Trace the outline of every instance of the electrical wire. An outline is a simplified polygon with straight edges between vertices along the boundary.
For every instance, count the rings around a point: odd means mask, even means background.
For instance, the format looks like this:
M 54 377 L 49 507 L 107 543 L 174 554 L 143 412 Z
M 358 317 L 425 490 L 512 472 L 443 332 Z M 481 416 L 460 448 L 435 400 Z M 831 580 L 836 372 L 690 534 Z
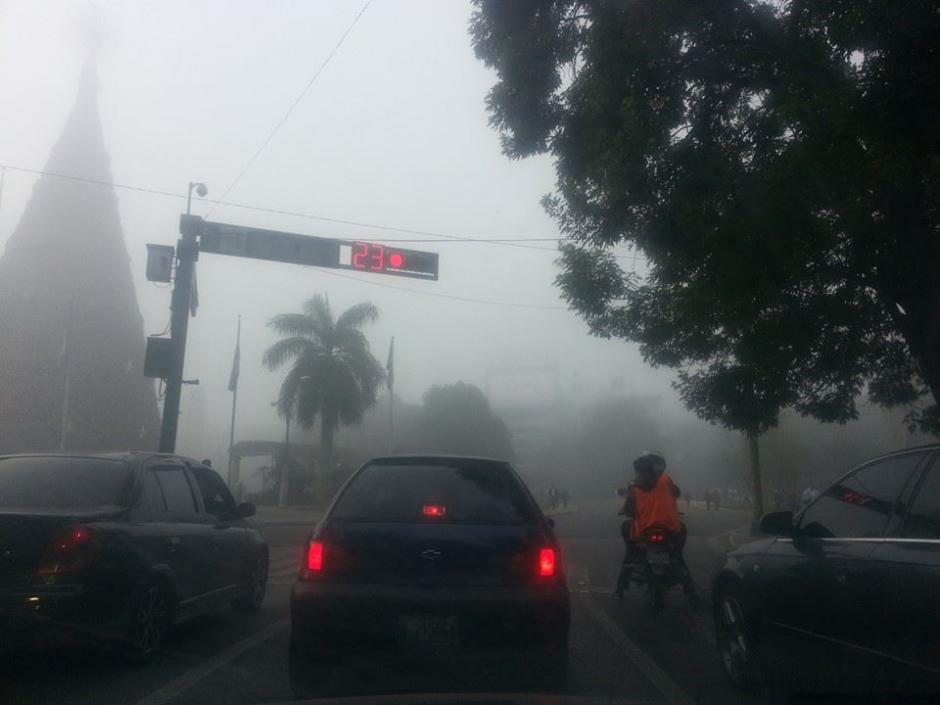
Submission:
M 299 104 L 333 58 L 345 41 L 348 36 L 370 5 L 373 0 L 367 0 L 363 6 L 303 89 L 286 111 L 277 122 L 262 143 L 229 186 L 225 189 L 220 200 L 224 201 L 225 197 L 229 194 L 255 162 Z M 207 214 L 207 219 L 215 207 L 214 205 Z
M 567 311 L 566 307 L 489 300 L 443 294 L 435 292 L 417 290 L 377 281 L 341 274 L 324 268 L 321 272 L 334 277 L 385 288 L 397 290 L 409 293 L 469 303 L 482 304 L 504 307 L 555 311 Z
M 297 211 L 267 207 L 218 199 L 201 199 L 205 202 L 257 212 L 268 213 L 397 233 L 410 234 L 439 239 L 383 238 L 370 238 L 371 241 L 382 243 L 432 243 L 436 244 L 457 243 L 476 243 L 515 247 L 550 252 L 557 255 L 558 249 L 528 244 L 532 242 L 565 242 L 573 238 L 530 237 L 520 238 L 475 238 L 455 235 L 434 231 L 414 229 L 343 219 Z M 0 168 L 40 176 L 47 176 L 75 182 L 84 183 L 140 193 L 176 199 L 186 199 L 186 195 L 168 191 L 119 183 L 0 163 Z M 636 255 L 612 254 L 616 259 L 636 261 Z

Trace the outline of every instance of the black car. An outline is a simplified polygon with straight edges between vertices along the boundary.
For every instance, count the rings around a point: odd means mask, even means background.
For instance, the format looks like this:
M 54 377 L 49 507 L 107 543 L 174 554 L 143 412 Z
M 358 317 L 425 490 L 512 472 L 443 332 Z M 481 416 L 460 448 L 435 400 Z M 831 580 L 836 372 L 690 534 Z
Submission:
M 567 667 L 567 641 L 570 623 L 570 599 L 559 549 L 553 529 L 512 467 L 504 461 L 462 457 L 410 456 L 377 458 L 365 464 L 344 485 L 307 542 L 302 567 L 291 593 L 291 675 L 295 686 L 316 688 L 328 682 L 331 662 L 352 653 L 383 652 L 425 659 L 484 653 L 495 655 L 522 652 L 544 666 L 549 676 L 562 680 Z
M 142 659 L 157 651 L 167 630 L 177 621 L 231 604 L 248 611 L 260 609 L 267 581 L 268 549 L 263 535 L 244 520 L 255 512 L 253 504 L 236 505 L 226 485 L 215 471 L 187 458 L 144 453 L 90 455 L 0 455 L 0 647 L 48 642 L 51 637 L 85 637 L 106 645 L 120 645 Z
M 766 514 L 759 524 L 761 532 L 776 536 L 746 545 L 730 553 L 713 584 L 713 606 L 720 653 L 725 669 L 737 685 L 752 689 L 763 686 L 801 692 L 940 692 L 940 446 L 932 445 L 884 455 L 849 472 L 794 517 L 789 511 Z

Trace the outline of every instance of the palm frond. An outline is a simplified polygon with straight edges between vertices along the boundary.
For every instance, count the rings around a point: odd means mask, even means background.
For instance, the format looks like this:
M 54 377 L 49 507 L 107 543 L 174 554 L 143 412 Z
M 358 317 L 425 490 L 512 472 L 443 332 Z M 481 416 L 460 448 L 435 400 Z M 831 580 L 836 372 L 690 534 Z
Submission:
M 310 319 L 318 335 L 326 342 L 332 339 L 334 327 L 334 323 L 328 299 L 323 294 L 316 294 L 303 304 L 303 309 L 304 315 Z
M 306 337 L 294 336 L 277 341 L 264 352 L 262 363 L 271 370 L 277 370 L 289 360 L 298 358 L 304 355 L 312 349 L 319 347 L 316 342 Z
M 362 302 L 351 307 L 342 313 L 336 321 L 336 326 L 337 331 L 347 329 L 357 329 L 368 323 L 374 322 L 379 316 L 379 309 L 373 304 L 369 302 Z
M 314 322 L 308 316 L 298 313 L 286 313 L 276 315 L 269 320 L 267 324 L 272 329 L 278 334 L 282 336 L 301 336 L 310 337 L 315 335 L 316 331 Z

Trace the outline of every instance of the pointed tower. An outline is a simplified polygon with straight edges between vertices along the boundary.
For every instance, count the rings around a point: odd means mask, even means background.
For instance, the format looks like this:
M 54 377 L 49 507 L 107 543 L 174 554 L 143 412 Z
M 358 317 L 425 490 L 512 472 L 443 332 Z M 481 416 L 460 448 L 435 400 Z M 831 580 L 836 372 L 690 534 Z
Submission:
M 0 259 L 0 453 L 59 449 L 64 425 L 67 450 L 155 449 L 159 435 L 159 420 L 153 383 L 142 376 L 145 339 L 113 188 L 50 176 L 41 176 L 36 183 L 29 202 Z M 46 171 L 110 183 L 111 175 L 97 104 L 98 88 L 95 63 L 89 58 L 84 68 L 75 105 L 46 165 Z

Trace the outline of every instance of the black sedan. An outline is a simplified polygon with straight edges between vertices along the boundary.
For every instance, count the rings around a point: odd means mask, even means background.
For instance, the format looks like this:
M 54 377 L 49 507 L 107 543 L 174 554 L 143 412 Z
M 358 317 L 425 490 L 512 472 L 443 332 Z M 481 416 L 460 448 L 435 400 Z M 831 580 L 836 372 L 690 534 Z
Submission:
M 480 458 L 411 456 L 377 458 L 365 464 L 346 483 L 307 542 L 300 574 L 292 589 L 291 674 L 295 689 L 320 688 L 329 680 L 332 661 L 366 653 L 392 653 L 424 663 L 437 658 L 442 663 L 467 655 L 484 653 L 496 656 L 521 653 L 550 679 L 563 679 L 567 666 L 567 641 L 570 623 L 570 598 L 552 521 L 545 518 L 525 486 L 508 463 Z
M 788 511 L 764 515 L 759 530 L 774 537 L 746 545 L 730 553 L 712 588 L 714 612 L 721 661 L 734 682 L 747 689 L 766 687 L 794 692 L 909 693 L 940 693 L 940 446 L 932 445 L 884 455 L 846 474 L 795 517 Z
M 255 512 L 253 504 L 236 505 L 226 485 L 215 471 L 187 458 L 157 454 L 129 453 L 79 456 L 53 455 L 0 456 L 0 648 L 18 647 L 63 636 L 88 638 L 105 645 L 117 645 L 143 659 L 157 651 L 167 630 L 180 620 L 230 604 L 249 611 L 260 609 L 267 581 L 268 549 L 263 535 L 244 520 Z

